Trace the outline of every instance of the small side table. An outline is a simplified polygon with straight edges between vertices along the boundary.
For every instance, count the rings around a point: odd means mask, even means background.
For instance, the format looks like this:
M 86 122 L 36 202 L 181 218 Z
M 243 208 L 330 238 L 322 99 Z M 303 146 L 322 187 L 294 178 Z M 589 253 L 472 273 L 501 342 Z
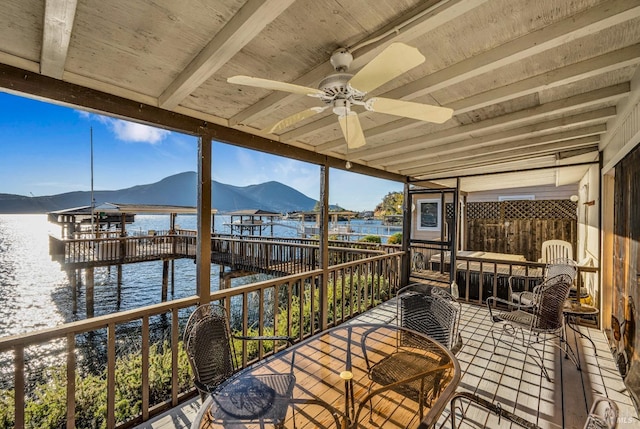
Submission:
M 599 313 L 599 309 L 590 305 L 583 304 L 578 301 L 567 300 L 564 305 L 563 314 L 565 318 L 566 326 L 567 326 L 581 337 L 585 338 L 593 345 L 594 353 L 597 357 L 597 349 L 592 339 L 581 332 L 575 326 L 575 318 L 583 316 L 597 316 Z

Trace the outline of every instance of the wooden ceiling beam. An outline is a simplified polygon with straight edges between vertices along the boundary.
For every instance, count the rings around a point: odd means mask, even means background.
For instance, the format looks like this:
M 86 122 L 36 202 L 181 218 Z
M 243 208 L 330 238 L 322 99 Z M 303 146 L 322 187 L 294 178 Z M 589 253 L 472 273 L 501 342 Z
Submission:
M 556 165 L 560 161 L 558 157 L 558 151 L 551 150 L 530 155 L 522 154 L 510 156 L 504 156 L 496 159 L 492 162 L 482 161 L 462 163 L 457 165 L 444 166 L 440 168 L 420 173 L 420 176 L 424 175 L 435 176 L 446 174 L 448 176 L 462 172 L 465 174 L 482 169 L 488 172 L 494 172 L 493 167 L 501 168 L 508 164 L 517 163 L 522 163 L 529 167 L 542 167 L 537 163 L 542 161 L 547 165 Z M 597 158 L 598 150 L 597 145 L 589 145 L 581 147 L 587 151 L 579 155 L 592 154 Z
M 421 175 L 440 172 L 441 171 L 478 166 L 485 166 L 497 162 L 520 159 L 535 158 L 541 156 L 548 155 L 579 148 L 590 147 L 597 149 L 601 137 L 597 135 L 575 139 L 565 140 L 550 143 L 531 146 L 520 145 L 516 148 L 512 146 L 511 150 L 501 150 L 490 148 L 485 152 L 479 151 L 474 151 L 473 155 L 461 157 L 452 157 L 448 160 L 440 159 L 433 162 L 430 160 L 425 160 L 424 165 L 420 167 L 400 170 L 402 173 L 410 175 Z
M 246 2 L 243 6 L 224 27 L 203 49 L 164 91 L 159 98 L 158 103 L 161 108 L 172 110 L 184 99 L 216 72 L 285 10 L 296 0 L 254 0 Z
M 428 142 L 420 149 L 390 157 L 386 160 L 372 161 L 368 162 L 369 165 L 380 165 L 388 162 L 401 163 L 439 154 L 457 152 L 498 143 L 512 141 L 521 137 L 535 137 L 540 135 L 569 130 L 590 125 L 599 125 L 615 115 L 616 107 L 607 107 L 574 115 L 523 126 L 480 136 L 473 136 L 459 140 L 432 144 Z M 400 148 L 402 143 L 398 143 Z
M 518 125 L 530 123 L 537 120 L 542 120 L 546 117 L 561 115 L 570 115 L 573 110 L 582 109 L 607 103 L 614 103 L 626 96 L 630 91 L 630 84 L 624 83 L 580 94 L 485 120 L 447 129 L 437 132 L 397 142 L 387 146 L 378 146 L 371 148 L 371 152 L 357 151 L 351 153 L 375 164 L 377 160 L 387 165 L 402 161 L 415 155 L 417 151 L 449 142 L 453 142 L 486 134 L 493 130 L 516 127 Z M 393 146 L 402 148 L 400 154 Z
M 467 59 L 446 68 L 414 81 L 407 85 L 389 92 L 390 98 L 406 98 L 413 99 L 495 70 L 502 67 L 541 53 L 569 42 L 636 18 L 640 17 L 640 4 L 635 0 L 616 0 L 603 3 L 575 15 L 536 30 L 483 53 Z
M 77 0 L 46 0 L 45 5 L 41 54 L 40 59 L 40 73 L 46 76 L 58 79 L 62 79 L 69 47 L 71 35 L 77 7 Z
M 500 87 L 451 103 L 450 107 L 454 109 L 454 115 L 468 112 L 501 102 L 531 94 L 553 87 L 564 85 L 636 64 L 640 63 L 640 44 L 632 46 L 596 57 Z M 404 129 L 419 126 L 421 122 L 409 119 L 402 119 L 365 130 L 365 138 L 380 137 Z M 323 153 L 345 144 L 342 138 L 316 146 L 316 151 Z M 365 147 L 357 152 L 364 157 L 386 152 L 382 147 Z
M 432 181 L 447 180 L 455 178 L 465 178 L 483 176 L 496 176 L 502 174 L 532 172 L 546 170 L 550 170 L 582 166 L 597 165 L 597 160 L 580 162 L 574 162 L 558 161 L 555 156 L 549 155 L 533 159 L 526 159 L 497 163 L 487 168 L 486 166 L 482 167 L 465 168 L 454 170 L 445 171 L 438 174 L 428 174 L 416 176 L 416 180 L 427 180 Z M 510 187 L 501 182 L 501 187 Z M 596 151 L 593 155 L 597 155 Z
M 524 146 L 534 146 L 567 140 L 578 139 L 593 136 L 596 138 L 607 132 L 607 128 L 605 124 L 599 124 L 566 131 L 538 136 L 525 138 L 495 145 L 483 146 L 476 148 L 469 148 L 465 147 L 459 148 L 454 146 L 449 150 L 443 150 L 438 153 L 432 153 L 427 150 L 412 158 L 408 158 L 405 162 L 399 162 L 395 163 L 391 166 L 386 165 L 384 161 L 379 162 L 381 168 L 400 168 L 407 170 L 423 167 L 424 165 L 458 159 L 463 159 L 494 151 L 499 152 L 511 150 Z M 377 164 L 370 164 L 373 166 L 379 165 Z
M 367 38 L 372 39 L 389 32 L 395 30 L 380 40 L 358 49 L 350 66 L 350 72 L 354 72 L 364 66 L 393 42 L 408 42 L 427 33 L 432 30 L 453 20 L 486 2 L 488 0 L 451 0 L 437 3 L 434 7 L 431 2 L 424 2 L 421 7 L 426 9 L 413 10 Z M 245 123 L 249 123 L 270 114 L 281 107 L 290 104 L 301 97 L 298 95 L 275 91 L 269 95 L 253 105 L 232 117 L 229 121 L 230 126 Z M 326 76 L 335 72 L 327 57 L 323 62 L 291 83 L 304 86 L 310 86 L 315 85 Z M 416 15 L 420 15 L 419 19 L 415 19 Z M 356 43 L 352 46 L 356 46 L 362 43 Z
M 527 58 L 571 41 L 594 33 L 615 25 L 640 17 L 640 6 L 636 0 L 617 0 L 610 2 L 606 2 L 561 21 L 546 26 L 506 43 L 457 63 L 381 95 L 387 98 L 410 100 L 423 96 Z M 334 125 L 324 118 L 280 135 L 280 141 L 288 141 L 302 137 L 324 127 Z

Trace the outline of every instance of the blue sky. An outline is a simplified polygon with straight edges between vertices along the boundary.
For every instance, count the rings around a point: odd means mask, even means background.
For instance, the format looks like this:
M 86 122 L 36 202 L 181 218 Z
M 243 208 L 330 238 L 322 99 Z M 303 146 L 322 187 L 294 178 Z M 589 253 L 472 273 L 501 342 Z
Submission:
M 157 182 L 165 177 L 187 171 L 196 171 L 197 138 L 189 136 L 0 92 L 0 193 L 41 196 L 90 189 L 90 130 L 93 129 L 94 159 L 94 190 L 113 190 Z M 315 199 L 319 199 L 319 167 L 314 165 L 215 142 L 213 146 L 212 175 L 214 180 L 237 186 L 244 186 L 274 180 L 286 184 Z M 330 177 L 330 203 L 354 210 L 372 210 L 389 191 L 402 191 L 402 184 L 332 169 Z

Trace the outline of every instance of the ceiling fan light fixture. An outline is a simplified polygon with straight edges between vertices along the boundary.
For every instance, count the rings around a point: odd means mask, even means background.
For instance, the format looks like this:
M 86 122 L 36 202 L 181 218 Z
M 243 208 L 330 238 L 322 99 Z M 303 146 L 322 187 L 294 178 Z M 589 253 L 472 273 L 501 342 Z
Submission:
M 334 114 L 338 115 L 339 117 L 348 115 L 350 111 L 350 108 L 348 100 L 344 99 L 338 99 L 334 101 L 332 110 Z

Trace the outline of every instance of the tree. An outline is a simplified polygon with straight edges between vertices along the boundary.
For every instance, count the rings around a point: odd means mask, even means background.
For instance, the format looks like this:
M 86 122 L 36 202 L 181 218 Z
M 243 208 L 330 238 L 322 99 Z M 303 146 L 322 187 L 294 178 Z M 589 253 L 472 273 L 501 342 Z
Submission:
M 402 214 L 402 208 L 404 196 L 403 192 L 389 192 L 383 199 L 381 203 L 377 205 L 375 211 L 375 215 L 379 217 L 390 215 L 395 215 Z

